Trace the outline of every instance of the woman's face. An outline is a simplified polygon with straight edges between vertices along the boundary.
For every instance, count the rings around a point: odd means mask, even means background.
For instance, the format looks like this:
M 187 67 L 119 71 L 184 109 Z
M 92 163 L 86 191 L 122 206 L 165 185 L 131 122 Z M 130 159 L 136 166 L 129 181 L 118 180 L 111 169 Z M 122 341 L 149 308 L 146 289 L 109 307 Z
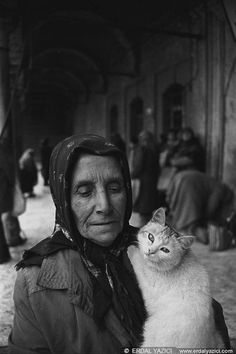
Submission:
M 111 245 L 123 228 L 127 199 L 123 176 L 119 164 L 114 157 L 106 156 L 99 156 L 87 154 L 82 154 L 76 164 L 72 175 L 71 186 L 71 207 L 76 225 L 80 234 L 84 237 L 92 241 L 97 244 L 105 247 Z

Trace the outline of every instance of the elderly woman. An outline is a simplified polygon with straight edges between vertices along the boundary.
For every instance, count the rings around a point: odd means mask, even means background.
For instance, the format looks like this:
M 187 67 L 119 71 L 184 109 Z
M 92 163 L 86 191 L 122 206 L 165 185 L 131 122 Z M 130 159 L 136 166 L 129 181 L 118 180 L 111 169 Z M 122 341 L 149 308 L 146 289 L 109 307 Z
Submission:
M 17 266 L 19 270 L 14 292 L 15 314 L 12 332 L 9 338 L 10 353 L 21 354 L 46 353 L 65 354 L 100 354 L 121 353 L 121 349 L 125 347 L 136 346 L 140 343 L 142 328 L 145 316 L 143 301 L 126 251 L 128 245 L 134 241 L 135 229 L 129 225 L 132 205 L 130 176 L 126 159 L 119 149 L 101 137 L 91 135 L 73 136 L 60 143 L 52 153 L 50 169 L 50 186 L 56 209 L 56 225 L 52 236 L 42 241 L 30 250 L 25 252 L 23 259 Z M 218 304 L 217 313 L 227 341 L 227 332 L 222 315 L 222 311 Z
M 14 293 L 15 307 L 15 315 L 13 329 L 9 340 L 10 352 L 18 354 L 35 353 L 65 353 L 100 354 L 120 353 L 121 347 L 134 346 L 139 342 L 144 315 L 143 302 L 126 251 L 127 246 L 132 242 L 135 229 L 128 225 L 132 209 L 131 186 L 128 165 L 123 153 L 116 147 L 100 137 L 92 135 L 70 137 L 58 145 L 52 153 L 50 169 L 50 186 L 56 209 L 56 226 L 52 236 L 43 241 L 27 252 L 17 267 L 22 269 L 18 272 Z

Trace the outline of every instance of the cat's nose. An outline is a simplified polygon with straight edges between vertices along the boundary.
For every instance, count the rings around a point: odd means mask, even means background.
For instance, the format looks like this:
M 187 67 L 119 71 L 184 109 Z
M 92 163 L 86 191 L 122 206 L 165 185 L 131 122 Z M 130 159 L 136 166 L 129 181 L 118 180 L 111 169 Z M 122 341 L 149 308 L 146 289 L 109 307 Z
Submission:
M 149 248 L 147 253 L 148 255 L 152 255 L 156 253 L 156 249 L 153 249 Z

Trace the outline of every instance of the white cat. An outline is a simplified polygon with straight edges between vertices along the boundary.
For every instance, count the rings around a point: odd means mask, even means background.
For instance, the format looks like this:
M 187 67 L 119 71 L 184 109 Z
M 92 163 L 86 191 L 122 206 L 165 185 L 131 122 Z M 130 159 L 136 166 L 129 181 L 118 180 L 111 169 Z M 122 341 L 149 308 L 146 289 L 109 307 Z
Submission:
M 148 316 L 144 326 L 142 347 L 210 348 L 223 348 L 225 347 L 221 338 L 216 330 L 209 286 L 208 276 L 204 268 L 200 265 L 192 252 L 189 248 L 194 240 L 194 236 L 184 236 L 179 234 L 170 227 L 165 224 L 165 212 L 163 208 L 159 208 L 155 213 L 152 218 L 139 232 L 137 236 L 138 242 L 138 247 L 131 245 L 127 251 L 137 277 L 143 296 Z

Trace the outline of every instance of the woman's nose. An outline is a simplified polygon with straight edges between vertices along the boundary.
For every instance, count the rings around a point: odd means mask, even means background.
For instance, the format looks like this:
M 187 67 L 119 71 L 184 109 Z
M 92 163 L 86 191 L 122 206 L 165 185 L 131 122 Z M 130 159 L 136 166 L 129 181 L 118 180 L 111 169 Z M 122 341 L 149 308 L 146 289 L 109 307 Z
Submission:
M 112 208 L 111 209 L 111 205 L 108 194 L 107 195 L 106 191 L 100 191 L 97 193 L 96 208 L 96 212 L 99 213 L 109 214 Z

